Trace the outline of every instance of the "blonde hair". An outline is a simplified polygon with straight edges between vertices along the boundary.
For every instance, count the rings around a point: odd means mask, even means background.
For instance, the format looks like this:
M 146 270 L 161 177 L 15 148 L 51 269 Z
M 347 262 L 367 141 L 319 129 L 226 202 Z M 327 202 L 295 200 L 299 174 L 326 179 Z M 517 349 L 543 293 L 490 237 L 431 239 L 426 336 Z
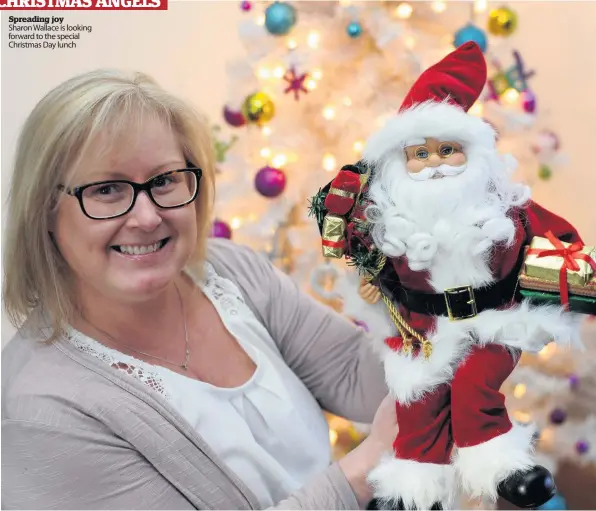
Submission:
M 183 101 L 164 90 L 150 77 L 142 73 L 103 69 L 76 76 L 53 89 L 37 104 L 25 122 L 18 141 L 10 190 L 7 229 L 4 247 L 4 262 L 3 306 L 12 324 L 19 329 L 33 310 L 41 312 L 52 324 L 51 339 L 55 339 L 76 310 L 70 272 L 51 236 L 51 218 L 61 196 L 57 188 L 72 181 L 77 165 L 100 134 L 107 139 L 104 147 L 107 151 L 126 130 L 141 130 L 146 115 L 155 116 L 168 124 L 176 135 L 187 159 L 203 170 L 199 195 L 195 203 L 198 231 L 196 247 L 192 263 L 204 258 L 206 241 L 210 227 L 214 185 L 214 152 L 208 124 L 204 117 Z

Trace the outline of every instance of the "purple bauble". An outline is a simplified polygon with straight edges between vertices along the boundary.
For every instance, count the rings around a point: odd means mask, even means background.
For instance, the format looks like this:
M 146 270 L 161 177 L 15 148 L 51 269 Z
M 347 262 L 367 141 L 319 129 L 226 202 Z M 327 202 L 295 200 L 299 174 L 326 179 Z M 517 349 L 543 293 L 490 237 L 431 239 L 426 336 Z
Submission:
M 575 374 L 571 374 L 568 378 L 568 379 L 571 389 L 576 390 L 579 386 L 580 382 L 580 378 L 576 375 Z
M 226 106 L 225 106 L 223 111 L 223 115 L 226 122 L 231 126 L 236 127 L 240 127 L 246 124 L 246 120 L 244 116 L 241 111 L 233 110 Z
M 230 227 L 226 222 L 219 220 L 215 220 L 213 223 L 211 237 L 217 238 L 221 238 L 232 239 L 232 231 Z
M 242 10 L 246 12 L 250 11 L 252 8 L 252 2 L 245 0 L 243 1 L 242 1 L 240 5 Z
M 575 447 L 577 453 L 581 455 L 587 453 L 589 450 L 589 444 L 588 442 L 584 440 L 579 440 L 581 441 L 576 442 Z
M 521 93 L 521 97 L 522 105 L 524 112 L 529 113 L 534 113 L 536 109 L 536 98 L 533 92 L 527 89 Z
M 562 424 L 566 419 L 567 415 L 565 411 L 559 408 L 556 408 L 551 412 L 550 417 L 550 421 L 554 424 Z
M 266 166 L 259 170 L 255 177 L 255 187 L 260 194 L 266 197 L 271 198 L 279 196 L 285 188 L 286 184 L 286 176 L 282 170 L 272 167 Z

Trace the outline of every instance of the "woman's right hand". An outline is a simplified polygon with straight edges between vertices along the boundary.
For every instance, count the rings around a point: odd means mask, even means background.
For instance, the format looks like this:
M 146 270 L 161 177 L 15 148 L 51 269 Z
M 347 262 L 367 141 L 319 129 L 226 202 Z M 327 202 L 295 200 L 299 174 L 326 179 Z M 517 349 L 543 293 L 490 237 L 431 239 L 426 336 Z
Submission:
M 367 482 L 367 477 L 370 472 L 379 462 L 382 455 L 391 451 L 398 429 L 396 417 L 395 399 L 389 395 L 384 398 L 375 415 L 369 436 L 357 447 L 338 462 L 359 503 L 363 508 L 373 497 L 372 491 Z

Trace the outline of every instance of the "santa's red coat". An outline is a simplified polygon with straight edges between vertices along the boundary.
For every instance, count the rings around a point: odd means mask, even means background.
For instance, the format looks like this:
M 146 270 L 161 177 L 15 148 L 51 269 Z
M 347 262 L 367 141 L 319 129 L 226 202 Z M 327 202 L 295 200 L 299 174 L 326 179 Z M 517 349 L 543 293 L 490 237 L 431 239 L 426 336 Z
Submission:
M 500 344 L 479 342 L 468 347 L 454 366 L 450 379 L 429 378 L 428 389 L 419 388 L 404 399 L 397 398 L 396 408 L 400 430 L 394 444 L 395 457 L 426 463 L 450 464 L 452 446 L 469 447 L 481 444 L 510 431 L 512 427 L 500 388 L 515 367 L 521 351 Z M 510 216 L 515 224 L 516 233 L 514 243 L 506 249 L 494 249 L 490 262 L 490 269 L 495 281 L 503 279 L 516 267 L 521 252 L 534 236 L 543 236 L 549 230 L 558 238 L 569 242 L 582 241 L 577 231 L 570 223 L 531 201 L 526 207 L 512 210 Z M 437 292 L 428 284 L 429 273 L 410 270 L 405 256 L 391 260 L 402 286 L 408 289 L 429 293 Z M 409 311 L 400 303 L 400 312 L 409 325 L 427 338 L 436 328 L 436 317 Z M 392 337 L 385 340 L 387 346 L 397 355 L 402 347 L 402 337 Z M 386 371 L 390 370 L 391 360 L 385 359 Z M 425 366 L 420 364 L 420 370 L 424 372 Z M 400 386 L 409 384 L 402 381 Z

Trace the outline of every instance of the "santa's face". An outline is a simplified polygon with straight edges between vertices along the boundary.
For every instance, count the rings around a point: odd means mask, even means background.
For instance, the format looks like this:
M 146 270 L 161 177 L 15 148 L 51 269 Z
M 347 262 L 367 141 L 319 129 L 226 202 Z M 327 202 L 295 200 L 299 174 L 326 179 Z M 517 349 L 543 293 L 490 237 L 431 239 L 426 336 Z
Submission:
M 430 179 L 440 179 L 449 176 L 459 175 L 465 170 L 467 159 L 462 146 L 458 142 L 433 138 L 427 138 L 420 144 L 410 145 L 405 147 L 406 167 L 410 178 L 417 181 L 424 181 Z

